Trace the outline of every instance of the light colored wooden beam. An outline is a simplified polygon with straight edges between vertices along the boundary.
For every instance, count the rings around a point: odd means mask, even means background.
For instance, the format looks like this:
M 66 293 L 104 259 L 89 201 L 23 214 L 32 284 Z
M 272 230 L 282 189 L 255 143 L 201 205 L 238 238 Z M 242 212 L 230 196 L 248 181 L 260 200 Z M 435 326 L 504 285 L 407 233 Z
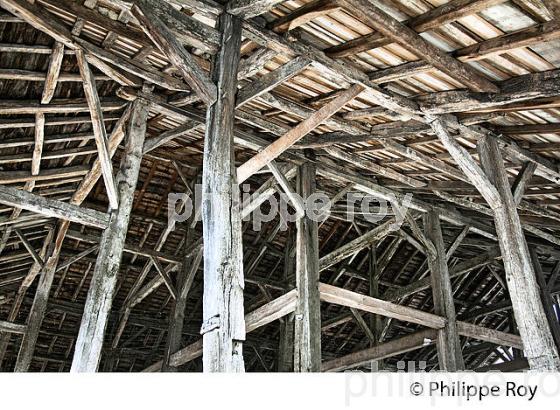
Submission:
M 427 237 L 434 245 L 435 253 L 428 252 L 428 266 L 431 272 L 432 287 L 432 291 L 434 303 L 434 313 L 446 318 L 447 322 L 444 328 L 438 331 L 437 344 L 439 370 L 454 372 L 464 370 L 464 364 L 460 344 L 456 320 L 456 315 L 451 284 L 442 232 L 438 214 L 433 211 L 429 211 L 424 218 L 424 229 Z
M 367 349 L 351 353 L 347 355 L 324 362 L 321 367 L 321 371 L 326 372 L 333 372 L 342 371 L 367 364 L 374 360 L 378 360 L 409 352 L 415 350 L 432 345 L 435 341 L 438 333 L 432 329 L 426 329 L 412 334 L 371 347 Z
M 246 333 L 249 333 L 257 329 L 283 317 L 288 314 L 294 312 L 296 306 L 297 296 L 297 291 L 294 289 L 289 292 L 245 315 L 245 319 Z M 184 364 L 201 356 L 203 348 L 202 338 L 171 355 L 170 362 L 171 366 L 179 366 Z M 142 371 L 147 372 L 151 372 L 159 370 L 163 362 L 159 361 Z
M 228 4 L 226 9 L 228 13 L 239 16 L 246 19 L 260 15 L 265 13 L 271 10 L 286 0 L 231 0 Z
M 491 138 L 486 138 L 478 143 L 479 154 L 482 166 L 492 184 L 496 187 L 501 200 L 497 206 L 492 206 L 494 214 L 496 229 L 503 258 L 508 284 L 508 288 L 520 334 L 523 340 L 525 353 L 532 370 L 553 370 L 558 371 L 560 367 L 560 360 L 544 312 L 527 244 L 516 208 L 501 154 L 496 141 Z
M 319 252 L 318 223 L 305 212 L 296 222 L 296 287 L 298 294 L 295 316 L 294 329 L 294 372 L 320 372 L 321 358 L 321 324 L 319 284 Z M 314 194 L 316 187 L 314 163 L 306 162 L 298 168 L 297 183 L 297 191 L 301 198 L 305 199 Z
M 86 301 L 79 333 L 75 345 L 75 351 L 72 363 L 71 372 L 96 372 L 99 365 L 108 318 L 110 312 L 125 241 L 136 186 L 138 179 L 147 124 L 148 104 L 144 99 L 139 99 L 134 102 L 127 132 L 128 136 L 126 146 L 117 177 L 120 207 L 111 211 L 109 223 L 102 236 L 99 247 L 99 251 Z
M 285 134 L 239 167 L 237 171 L 238 182 L 242 183 L 255 173 L 265 166 L 272 160 L 276 158 L 285 151 L 327 119 L 333 115 L 349 102 L 355 98 L 363 91 L 363 87 L 358 85 L 354 85 L 340 94 L 335 98 Z
M 203 336 L 203 368 L 205 372 L 244 372 L 244 365 L 242 348 L 245 337 L 245 326 L 243 308 L 243 290 L 244 286 L 241 229 L 241 218 L 239 206 L 239 192 L 237 188 L 233 150 L 233 133 L 237 72 L 240 56 L 241 34 L 241 22 L 239 18 L 223 12 L 219 17 L 217 26 L 222 34 L 221 48 L 213 61 L 211 77 L 218 90 L 218 100 L 209 107 L 204 148 L 202 185 L 203 231 L 204 242 L 213 246 L 204 246 L 203 322 L 201 332 Z
M 49 199 L 21 190 L 5 186 L 0 186 L 0 203 L 11 206 L 17 207 L 49 217 L 53 217 L 103 229 L 107 227 L 109 219 L 107 215 L 91 209 L 83 208 L 57 200 Z
M 56 42 L 53 48 L 48 69 L 41 101 L 42 104 L 48 104 L 51 100 L 53 96 L 56 89 L 57 84 L 59 80 L 60 72 L 64 55 L 64 43 Z
M 113 210 L 119 207 L 115 183 L 113 175 L 112 165 L 107 142 L 107 136 L 101 106 L 94 79 L 90 68 L 85 58 L 84 53 L 80 50 L 76 50 L 76 56 L 78 64 L 83 80 L 83 87 L 90 110 L 90 114 L 92 118 L 92 125 L 93 129 L 105 186 L 110 205 Z
M 154 9 L 156 7 L 161 7 L 161 4 L 154 3 L 150 0 L 137 0 L 131 10 L 133 15 L 137 18 L 146 34 L 158 47 L 178 69 L 187 83 L 191 86 L 196 93 L 207 105 L 211 105 L 217 98 L 217 90 L 215 85 L 210 80 L 207 75 L 191 54 L 187 52 L 183 45 L 179 42 L 175 36 L 160 19 Z

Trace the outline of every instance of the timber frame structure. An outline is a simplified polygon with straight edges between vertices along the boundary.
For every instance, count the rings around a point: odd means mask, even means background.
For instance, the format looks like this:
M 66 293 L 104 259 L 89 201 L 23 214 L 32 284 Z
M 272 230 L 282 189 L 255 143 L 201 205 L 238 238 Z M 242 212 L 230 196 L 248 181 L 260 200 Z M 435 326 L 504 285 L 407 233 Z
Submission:
M 303 372 L 396 369 L 404 361 L 433 370 L 560 370 L 559 277 L 560 271 L 560 2 L 554 0 L 177 0 L 0 0 L 0 371 L 110 371 Z M 289 223 L 276 215 L 256 229 L 250 216 L 284 193 L 300 219 Z M 170 224 L 168 215 L 188 209 L 184 202 L 168 200 L 173 193 L 193 195 L 198 186 L 205 197 L 190 218 Z M 306 214 L 303 200 L 322 192 L 330 198 L 331 212 L 319 221 Z M 370 196 L 389 203 L 385 219 L 372 218 L 382 207 L 362 208 L 347 196 Z

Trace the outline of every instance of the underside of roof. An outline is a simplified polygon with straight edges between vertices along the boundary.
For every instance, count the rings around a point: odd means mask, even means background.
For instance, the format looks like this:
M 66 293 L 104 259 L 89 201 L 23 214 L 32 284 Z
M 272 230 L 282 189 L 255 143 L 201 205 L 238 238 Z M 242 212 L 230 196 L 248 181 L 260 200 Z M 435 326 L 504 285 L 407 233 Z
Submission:
M 99 371 L 139 372 L 164 359 L 183 264 L 197 264 L 186 302 L 180 348 L 198 348 L 203 315 L 204 261 L 195 263 L 203 238 L 203 222 L 188 220 L 169 225 L 169 194 L 191 192 L 202 179 L 208 99 L 196 75 L 188 76 L 142 21 L 134 7 L 152 10 L 207 80 L 219 52 L 221 33 L 215 23 L 225 7 L 243 20 L 234 127 L 235 164 L 239 166 L 307 120 L 342 100 L 340 106 L 273 159 L 279 170 L 293 187 L 302 162 L 316 166 L 316 190 L 334 199 L 329 217 L 318 224 L 320 283 L 364 295 L 371 295 L 370 278 L 374 272 L 379 299 L 426 312 L 435 313 L 422 214 L 428 209 L 438 210 L 457 320 L 517 337 L 518 333 L 491 203 L 453 155 L 453 147 L 480 168 L 478 145 L 484 137 L 497 141 L 511 185 L 522 185 L 515 204 L 527 243 L 536 259 L 539 284 L 557 310 L 560 262 L 560 19 L 546 1 L 520 0 L 363 0 L 231 1 L 228 7 L 211 0 L 35 0 L 0 0 L 0 186 L 90 210 L 105 219 L 113 196 L 100 174 L 99 124 L 103 124 L 115 176 L 126 153 L 127 133 L 133 103 L 142 100 L 149 106 L 144 149 L 114 295 L 105 332 Z M 103 222 L 81 223 L 73 219 L 58 244 L 63 219 L 31 206 L 16 206 L 0 194 L 0 324 L 22 327 L 10 332 L 0 326 L 0 370 L 13 372 L 23 342 L 45 270 L 41 263 L 59 251 L 57 267 L 47 294 L 29 371 L 69 372 L 102 234 Z M 277 216 L 257 228 L 249 216 L 242 226 L 245 313 L 251 313 L 290 293 L 295 286 L 295 226 Z M 322 298 L 320 343 L 322 364 L 369 348 L 373 337 L 368 325 L 374 314 Z M 281 347 L 288 315 L 248 330 L 243 349 L 246 372 L 281 371 Z M 337 251 L 387 222 L 374 219 L 379 209 L 365 209 L 345 199 L 349 193 L 399 201 L 408 193 L 412 203 L 402 227 L 361 245 L 330 265 L 326 260 Z M 466 369 L 479 369 L 521 357 L 519 346 L 468 336 L 458 331 Z M 400 361 L 425 362 L 428 369 L 438 369 L 437 346 L 430 343 L 382 357 L 386 368 L 395 369 Z M 278 197 L 285 189 L 266 166 L 246 178 L 249 193 Z M 425 325 L 389 317 L 382 320 L 381 344 L 421 332 Z M 180 371 L 202 371 L 202 358 L 188 351 L 174 361 Z M 88 67 L 101 106 L 92 110 L 83 68 Z M 432 121 L 445 125 L 444 136 L 439 135 Z M 95 186 L 87 186 L 97 166 Z M 370 368 L 370 362 L 345 367 Z M 261 206 L 263 215 L 270 209 L 266 200 Z M 395 216 L 389 202 L 387 219 Z

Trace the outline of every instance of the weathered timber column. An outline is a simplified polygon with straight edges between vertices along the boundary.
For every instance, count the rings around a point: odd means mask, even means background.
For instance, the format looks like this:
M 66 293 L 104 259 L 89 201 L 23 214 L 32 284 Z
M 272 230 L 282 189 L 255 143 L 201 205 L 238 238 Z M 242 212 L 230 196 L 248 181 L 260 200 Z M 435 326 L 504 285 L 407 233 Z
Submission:
M 277 368 L 278 372 L 292 372 L 294 362 L 293 358 L 294 348 L 294 314 L 290 313 L 281 319 L 280 326 L 280 336 L 278 354 L 278 364 Z M 295 227 L 290 225 L 287 235 L 287 242 L 284 251 L 284 269 L 283 273 L 285 284 L 294 285 L 295 271 L 295 261 L 294 257 L 295 251 Z
M 525 353 L 531 369 L 537 371 L 560 370 L 560 361 L 545 314 L 541 300 L 532 261 L 508 180 L 503 160 L 496 141 L 489 136 L 479 142 L 478 149 L 482 166 L 488 178 L 494 185 L 499 194 L 500 200 L 499 206 L 493 206 L 495 225 L 503 258 L 508 288 L 515 317 L 523 343 Z
M 452 372 L 464 370 L 464 365 L 457 328 L 456 319 L 456 314 L 453 299 L 453 295 L 447 262 L 445 247 L 443 239 L 439 217 L 437 213 L 433 211 L 429 211 L 424 218 L 424 229 L 427 238 L 432 241 L 435 249 L 435 253 L 427 251 L 428 263 L 431 274 L 432 289 L 434 304 L 434 313 L 447 319 L 447 323 L 445 327 L 438 331 L 437 345 L 438 359 L 440 370 Z
M 162 372 L 176 372 L 178 368 L 170 363 L 171 355 L 178 351 L 182 346 L 182 335 L 184 324 L 185 312 L 187 299 L 195 277 L 202 259 L 202 248 L 197 249 L 193 256 L 189 256 L 189 251 L 193 241 L 193 235 L 194 229 L 190 224 L 193 218 L 189 218 L 186 236 L 184 246 L 185 253 L 180 271 L 177 278 L 177 287 L 178 293 L 177 298 L 173 304 L 171 316 L 169 323 L 165 354 L 162 365 Z
M 103 233 L 93 274 L 76 343 L 71 372 L 95 372 L 98 368 L 109 314 L 111 307 L 118 273 L 122 256 L 133 201 L 139 173 L 145 136 L 148 111 L 148 102 L 141 98 L 134 101 L 133 110 L 129 122 L 125 149 L 116 180 L 119 209 L 111 211 L 109 225 Z
M 203 336 L 203 372 L 244 372 L 244 365 L 242 347 L 245 336 L 243 297 L 244 283 L 242 249 L 242 231 L 237 182 L 233 148 L 233 134 L 235 99 L 237 86 L 237 73 L 240 56 L 241 26 L 240 19 L 224 12 L 218 19 L 217 29 L 222 33 L 220 50 L 213 58 L 211 76 L 218 89 L 218 99 L 208 110 L 207 114 L 202 184 L 203 202 L 204 273 L 203 322 L 201 332 Z
M 380 275 L 377 257 L 377 248 L 375 244 L 370 247 L 368 257 L 369 291 L 369 296 L 376 298 L 379 298 L 379 277 Z M 370 321 L 369 325 L 375 341 L 370 342 L 370 347 L 377 346 L 381 341 L 381 336 L 383 329 L 383 317 L 380 315 L 370 315 Z M 371 372 L 377 372 L 384 369 L 383 360 L 371 361 Z
M 560 327 L 554 308 L 555 303 L 549 290 L 539 261 L 536 249 L 533 246 L 530 250 L 531 256 L 535 270 L 536 280 L 539 287 L 544 310 L 548 322 L 551 329 L 551 333 L 557 349 L 560 349 Z
M 295 314 L 294 343 L 294 372 L 319 372 L 321 368 L 321 326 L 319 280 L 318 222 L 310 218 L 310 211 L 308 207 L 305 215 L 296 221 L 296 283 L 298 296 Z M 315 192 L 315 183 L 316 169 L 313 163 L 308 162 L 298 167 L 297 184 L 297 190 L 300 196 L 305 200 Z

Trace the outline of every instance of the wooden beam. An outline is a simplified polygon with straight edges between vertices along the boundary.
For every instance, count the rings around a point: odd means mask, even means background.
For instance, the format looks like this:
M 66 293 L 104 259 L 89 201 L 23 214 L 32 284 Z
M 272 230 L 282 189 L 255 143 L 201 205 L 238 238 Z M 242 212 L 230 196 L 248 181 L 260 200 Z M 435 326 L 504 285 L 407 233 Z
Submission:
M 72 363 L 71 372 L 96 372 L 100 361 L 105 332 L 114 294 L 118 272 L 121 260 L 140 167 L 147 123 L 148 109 L 148 103 L 143 99 L 138 99 L 133 104 L 132 112 L 127 132 L 128 136 L 125 151 L 117 177 L 120 207 L 111 211 L 109 223 L 102 236 L 97 259 L 93 273 L 78 336 L 75 345 L 75 351 Z
M 413 30 L 392 17 L 366 0 L 340 0 L 340 4 L 353 13 L 359 13 L 364 22 L 377 30 L 384 35 L 392 39 L 408 51 L 424 59 L 441 71 L 464 84 L 475 91 L 488 92 L 497 92 L 499 88 L 481 74 L 471 67 L 460 62 L 429 42 L 425 40 Z
M 354 308 L 368 312 L 385 316 L 400 320 L 418 324 L 436 329 L 440 329 L 444 327 L 446 323 L 446 319 L 440 316 L 404 306 L 401 306 L 393 303 L 363 295 L 327 284 L 320 283 L 319 288 L 321 300 L 326 302 Z
M 21 100 L 0 100 L 0 115 L 43 114 L 66 114 L 84 112 L 88 112 L 90 108 L 86 101 L 81 98 L 73 98 L 71 99 L 55 99 L 46 105 L 42 105 L 39 101 L 29 100 L 31 101 Z M 124 102 L 116 98 L 100 98 L 101 110 L 106 111 L 115 111 L 124 108 Z M 11 124 L 7 122 L 4 128 L 9 124 L 16 127 L 20 126 L 19 123 Z M 68 117 L 66 120 L 69 121 Z
M 349 102 L 355 98 L 363 91 L 363 87 L 358 85 L 354 85 L 340 94 L 334 99 L 325 105 L 302 122 L 272 143 L 238 168 L 237 173 L 238 182 L 242 183 L 252 175 L 268 164 L 272 160 L 276 158 L 283 152 L 289 148 L 306 135 L 321 124 L 324 121 L 333 115 Z
M 182 333 L 184 325 L 185 312 L 187 299 L 190 293 L 194 279 L 199 269 L 202 259 L 203 253 L 202 246 L 192 257 L 188 255 L 188 250 L 190 243 L 190 235 L 191 237 L 194 229 L 188 228 L 185 243 L 185 254 L 181 268 L 177 278 L 177 286 L 179 293 L 173 305 L 172 315 L 170 320 L 164 358 L 162 365 L 162 372 L 172 372 L 177 371 L 177 366 L 170 366 L 171 355 L 180 350 L 182 341 Z
M 157 258 L 151 256 L 152 263 L 156 269 L 156 270 L 168 289 L 172 297 L 176 300 L 178 296 L 178 292 L 173 283 L 172 279 L 163 267 Z
M 17 334 L 24 334 L 26 330 L 26 326 L 24 325 L 14 323 L 7 321 L 0 320 L 0 332 L 3 332 Z
M 457 20 L 463 17 L 475 14 L 493 5 L 505 2 L 507 0 L 453 0 L 410 19 L 404 23 L 414 31 L 421 32 L 432 30 Z M 351 56 L 371 49 L 389 45 L 394 40 L 385 36 L 379 32 L 375 32 L 357 38 L 325 50 L 330 57 L 337 58 Z
M 530 252 L 535 271 L 537 284 L 538 284 L 546 318 L 550 327 L 552 336 L 557 349 L 560 349 L 560 325 L 554 309 L 555 302 L 548 288 L 540 262 L 535 248 L 531 246 Z
M 418 188 L 419 187 L 423 187 L 427 185 L 425 182 L 400 173 L 388 167 L 376 164 L 376 163 L 370 160 L 364 160 L 358 156 L 349 154 L 335 147 L 329 147 L 324 150 L 334 157 L 340 159 L 357 166 L 358 167 L 375 173 L 381 176 L 398 181 L 410 186 Z
M 453 298 L 450 275 L 448 269 L 447 260 L 441 227 L 438 213 L 431 211 L 424 216 L 424 228 L 427 239 L 433 242 L 435 253 L 428 252 L 428 266 L 431 272 L 432 287 L 432 291 L 434 303 L 434 313 L 446 318 L 447 322 L 444 328 L 438 331 L 437 341 L 438 361 L 440 370 L 454 372 L 464 370 L 464 365 L 457 328 L 455 308 Z
M 452 279 L 494 262 L 498 258 L 500 257 L 499 249 L 496 247 L 482 254 L 463 261 L 459 263 L 449 270 L 449 276 Z M 396 302 L 402 298 L 430 288 L 432 280 L 431 277 L 425 277 L 402 287 L 388 292 L 384 295 L 384 299 L 389 301 Z
M 357 238 L 333 251 L 328 254 L 321 257 L 319 261 L 319 268 L 321 272 L 338 263 L 384 237 L 389 233 L 395 230 L 395 222 L 393 217 L 384 223 L 374 228 Z
M 54 94 L 59 79 L 62 62 L 64 55 L 64 43 L 56 42 L 53 48 L 47 73 L 45 81 L 44 88 L 41 101 L 42 104 L 48 104 L 51 100 Z
M 294 312 L 296 306 L 297 296 L 297 291 L 294 289 L 289 292 L 273 300 L 245 315 L 245 319 L 246 333 L 249 333 L 257 329 L 283 317 L 288 314 Z M 170 362 L 171 366 L 180 366 L 203 355 L 203 340 L 199 339 L 198 341 L 191 344 L 171 355 Z M 160 369 L 162 362 L 160 361 L 143 370 L 145 372 L 152 372 Z
M 432 329 L 426 329 L 415 333 L 356 352 L 340 357 L 322 363 L 321 371 L 326 372 L 333 372 L 342 371 L 368 364 L 372 361 L 387 358 L 429 346 L 435 342 L 438 333 Z
M 218 100 L 209 108 L 204 148 L 202 187 L 203 198 L 203 232 L 204 242 L 213 246 L 204 246 L 203 324 L 201 331 L 203 338 L 203 367 L 205 372 L 244 372 L 242 348 L 245 337 L 245 326 L 243 312 L 243 268 L 241 228 L 241 219 L 233 153 L 233 132 L 235 101 L 237 86 L 237 72 L 240 56 L 241 34 L 241 23 L 240 19 L 224 12 L 218 19 L 218 28 L 222 34 L 221 47 L 212 64 L 211 77 L 218 90 Z
M 530 162 L 525 162 L 522 167 L 517 176 L 512 186 L 512 192 L 515 204 L 518 205 L 520 204 L 523 198 L 526 188 L 534 174 L 537 168 L 537 164 Z
M 228 13 L 239 16 L 246 19 L 260 15 L 265 13 L 271 10 L 286 0 L 232 0 L 229 1 L 226 9 Z
M 69 221 L 65 221 L 59 224 L 56 234 L 48 234 L 43 244 L 42 253 L 46 259 L 46 263 L 39 281 L 28 318 L 28 329 L 22 340 L 16 363 L 15 371 L 23 372 L 28 370 L 31 363 L 42 322 L 46 313 L 48 300 L 62 248 L 63 242 L 70 225 Z M 84 178 L 72 197 L 71 203 L 76 206 L 82 203 L 93 188 L 101 176 L 101 167 L 98 157 L 91 169 Z M 125 126 L 131 110 L 127 109 L 116 124 L 109 139 L 109 146 L 110 154 L 114 155 L 118 146 L 124 137 L 125 131 Z M 23 285 L 28 286 L 39 271 L 35 263 L 27 275 L 30 280 L 24 280 Z M 54 237 L 52 255 L 47 258 L 47 249 L 50 249 Z
M 24 234 L 20 231 L 22 230 L 16 228 L 15 231 L 17 235 L 23 244 L 26 249 L 32 257 L 33 259 L 39 266 L 44 267 L 44 262 L 40 256 L 37 253 L 34 248 L 28 241 Z
M 294 372 L 320 372 L 321 360 L 321 323 L 319 285 L 319 253 L 318 222 L 309 217 L 309 209 L 296 222 L 296 287 L 298 296 L 295 314 L 294 347 Z M 316 186 L 315 177 L 315 165 L 308 161 L 299 167 L 297 178 L 297 191 L 301 198 L 305 200 L 315 193 Z
M 133 15 L 137 18 L 146 34 L 178 69 L 187 83 L 191 86 L 196 93 L 207 105 L 211 105 L 216 99 L 217 95 L 217 90 L 215 85 L 211 81 L 192 55 L 186 51 L 183 45 L 177 40 L 175 36 L 158 17 L 154 9 L 159 6 L 159 3 L 153 3 L 149 0 L 137 0 L 131 10 Z
M 467 177 L 479 191 L 484 198 L 491 206 L 496 207 L 502 203 L 498 192 L 496 188 L 490 181 L 486 174 L 470 155 L 450 134 L 440 119 L 434 119 L 431 126 L 437 136 L 444 146 Z
M 302 5 L 291 12 L 281 17 L 269 24 L 270 28 L 275 32 L 282 33 L 292 30 L 305 24 L 319 17 L 327 15 L 335 11 L 340 10 L 341 7 L 337 4 L 335 0 L 315 0 Z
M 297 214 L 301 217 L 306 214 L 305 205 L 301 195 L 299 195 L 293 190 L 287 177 L 282 172 L 278 166 L 275 161 L 271 161 L 268 165 L 269 168 L 274 177 L 288 198 L 289 198 L 292 205 L 297 212 Z
M 107 143 L 107 136 L 102 113 L 101 106 L 94 79 L 90 68 L 85 58 L 84 53 L 80 50 L 76 50 L 76 56 L 78 64 L 83 80 L 83 87 L 90 110 L 90 114 L 92 118 L 92 125 L 99 157 L 101 165 L 102 173 L 109 202 L 112 209 L 118 209 L 118 201 L 115 183 L 113 175 L 111 159 Z
M 456 112 L 483 112 L 496 110 L 503 105 L 508 105 L 538 98 L 557 97 L 560 93 L 560 69 L 522 75 L 499 83 L 500 92 L 477 92 L 461 90 L 446 91 L 428 94 L 419 98 L 418 101 L 423 111 L 428 114 L 442 114 Z
M 508 288 L 520 334 L 523 340 L 525 353 L 532 370 L 560 370 L 560 360 L 545 316 L 536 281 L 534 268 L 530 256 L 526 241 L 516 209 L 504 164 L 496 141 L 491 138 L 486 138 L 478 143 L 479 154 L 482 166 L 491 182 L 499 192 L 501 203 L 493 207 L 496 229 L 503 258 L 507 278 Z
M 49 199 L 22 190 L 0 185 L 0 203 L 10 206 L 20 208 L 47 216 L 66 220 L 94 227 L 103 229 L 107 227 L 109 219 L 107 215 L 95 210 L 84 208 L 57 200 Z
M 261 95 L 271 90 L 280 84 L 288 80 L 298 74 L 312 63 L 310 60 L 304 57 L 298 57 L 289 61 L 285 64 L 255 80 L 242 88 L 237 95 L 236 106 L 240 107 Z

